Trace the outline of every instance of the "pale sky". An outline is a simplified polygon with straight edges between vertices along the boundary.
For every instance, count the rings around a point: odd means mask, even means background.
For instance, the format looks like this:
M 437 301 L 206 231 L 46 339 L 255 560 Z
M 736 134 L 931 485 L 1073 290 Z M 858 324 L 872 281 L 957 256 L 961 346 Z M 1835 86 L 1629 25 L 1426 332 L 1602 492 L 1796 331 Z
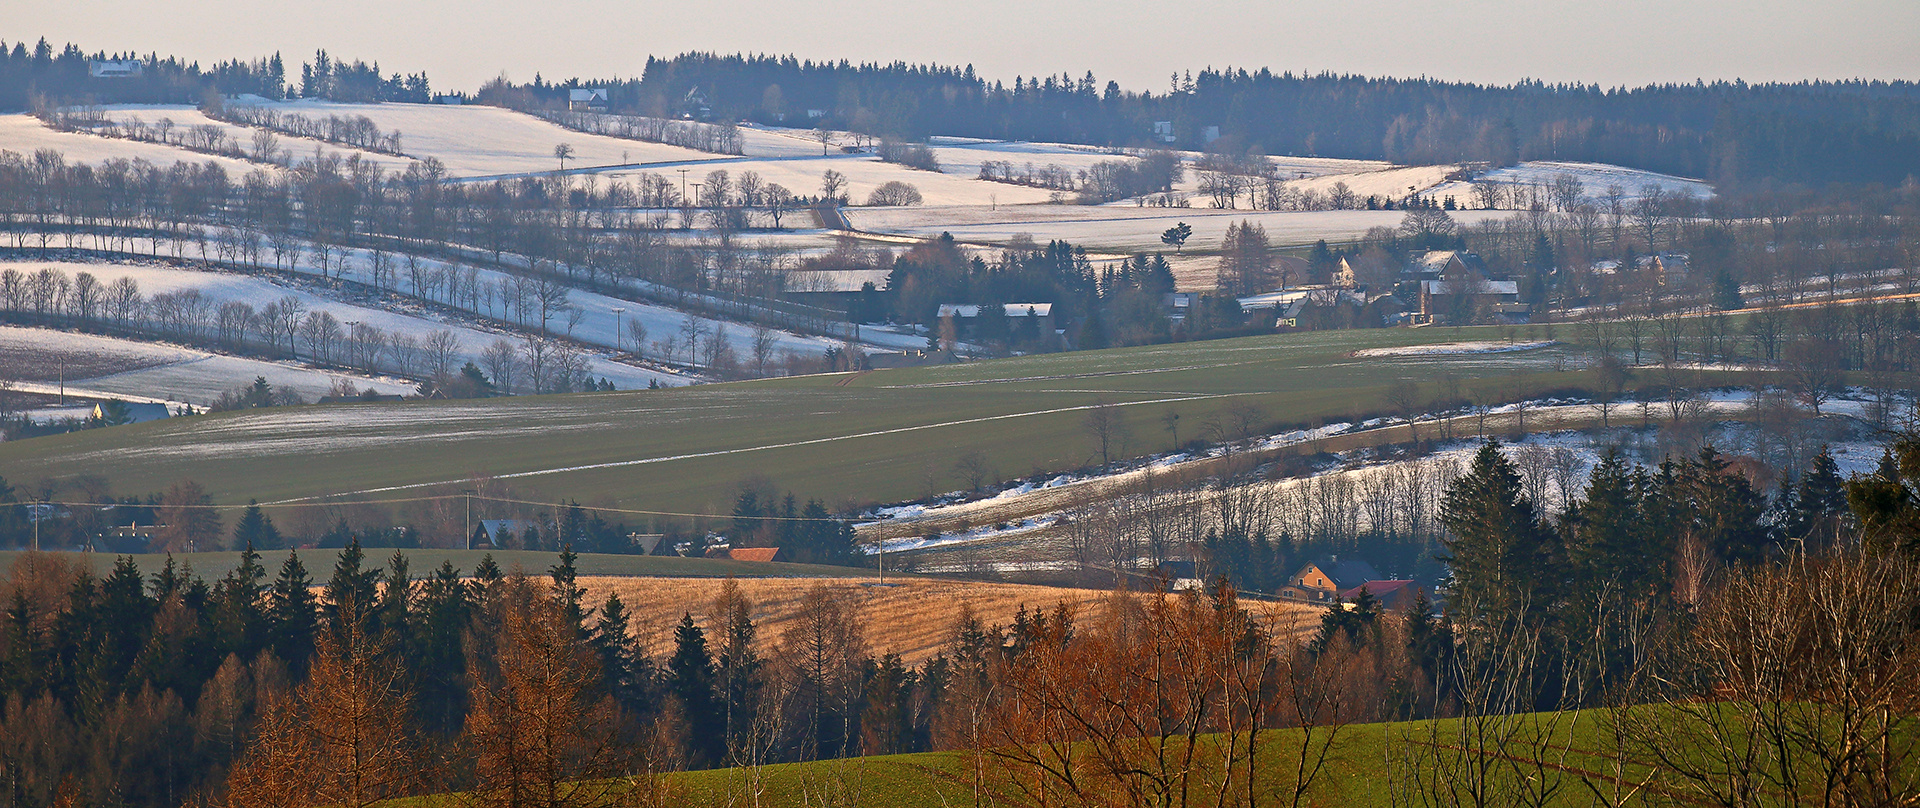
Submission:
M 0 0 L 0 39 L 78 43 L 82 48 L 176 54 L 203 62 L 283 52 L 292 76 L 318 46 L 339 57 L 378 60 L 387 73 L 427 71 L 437 91 L 472 89 L 503 70 L 513 79 L 638 76 L 649 54 L 666 56 L 689 50 L 791 54 L 804 58 L 972 65 L 988 79 L 1093 71 L 1132 90 L 1165 91 L 1170 71 L 1225 66 L 1508 83 L 1522 78 L 1615 85 L 1740 78 L 1750 81 L 1863 78 L 1920 80 L 1920 3 L 1915 0 L 1603 0 L 1452 0 L 1442 3 L 1238 0 L 1068 2 L 1055 0 L 836 0 L 803 3 L 772 0 L 546 0 L 540 3 L 487 0 Z

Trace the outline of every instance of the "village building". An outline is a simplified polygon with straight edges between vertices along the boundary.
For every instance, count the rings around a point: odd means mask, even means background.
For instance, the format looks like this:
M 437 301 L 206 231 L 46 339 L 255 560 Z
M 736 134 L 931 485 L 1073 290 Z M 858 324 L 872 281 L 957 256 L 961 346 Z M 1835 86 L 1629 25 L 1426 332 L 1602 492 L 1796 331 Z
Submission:
M 1006 319 L 1009 331 L 1016 334 L 1025 333 L 1032 337 L 1053 333 L 1055 329 L 1051 303 L 1007 303 L 1000 306 L 1000 312 Z M 950 324 L 957 339 L 965 341 L 979 338 L 984 315 L 991 315 L 990 307 L 970 304 L 940 304 L 937 310 L 937 318 L 945 326 Z
M 1384 581 L 1372 581 L 1340 591 L 1337 595 L 1342 602 L 1350 603 L 1358 599 L 1363 591 L 1371 595 L 1380 605 L 1384 611 L 1403 612 L 1416 608 L 1424 590 L 1411 580 L 1386 580 Z
M 108 79 L 138 78 L 144 74 L 144 65 L 142 61 L 137 59 L 126 59 L 122 60 L 89 60 L 89 76 L 93 78 Z
M 605 111 L 609 104 L 609 92 L 607 88 L 580 88 L 569 90 L 568 107 L 569 111 Z
M 1308 563 L 1293 575 L 1279 593 L 1282 597 L 1313 602 L 1332 602 L 1342 592 L 1383 578 L 1377 570 L 1364 560 L 1349 558 L 1344 560 L 1335 555 L 1325 559 Z
M 158 403 L 129 403 L 116 401 L 96 404 L 91 413 L 91 418 L 96 421 L 114 424 L 135 424 L 167 418 L 172 415 L 166 405 Z

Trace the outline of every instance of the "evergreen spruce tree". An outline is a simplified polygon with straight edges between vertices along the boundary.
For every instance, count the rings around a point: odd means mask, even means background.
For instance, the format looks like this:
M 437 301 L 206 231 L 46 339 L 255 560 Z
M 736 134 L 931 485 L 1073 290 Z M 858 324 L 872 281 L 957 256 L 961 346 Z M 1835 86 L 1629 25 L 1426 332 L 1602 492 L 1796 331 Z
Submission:
M 521 544 L 521 549 L 530 550 L 536 550 L 543 549 L 541 533 L 536 525 L 529 523 L 524 529 L 520 538 Z
M 233 546 L 264 550 L 280 549 L 283 540 L 273 523 L 270 517 L 266 516 L 255 500 L 250 500 L 248 505 L 242 516 L 235 526 L 233 537 Z
M 425 720 L 443 732 L 457 731 L 465 711 L 466 677 L 467 670 L 464 640 L 472 619 L 472 589 L 448 560 L 422 582 L 417 600 L 412 665 L 418 673 L 420 714 Z
M 690 613 L 685 613 L 675 632 L 675 650 L 668 662 L 665 684 L 668 696 L 672 698 L 681 715 L 680 727 L 691 766 L 715 766 L 723 760 L 725 745 L 724 727 L 720 722 L 715 686 L 715 674 L 704 633 L 694 622 Z
M 584 592 L 577 584 L 577 555 L 570 544 L 565 544 L 561 550 L 559 563 L 549 569 L 552 585 L 553 598 L 576 631 L 584 631 L 591 612 L 583 606 Z
M 410 669 L 409 658 L 414 645 L 412 614 L 415 586 L 410 574 L 408 558 L 400 551 L 396 549 L 389 561 L 385 587 L 381 589 L 374 614 L 374 624 L 382 646 L 402 656 L 401 663 Z
M 369 618 L 377 609 L 382 573 L 379 568 L 363 568 L 364 554 L 356 536 L 339 555 L 332 576 L 324 589 L 326 617 L 330 628 L 338 638 L 344 636 L 343 629 L 347 622 L 354 622 L 363 633 L 368 627 Z
M 296 677 L 303 671 L 313 652 L 318 617 L 316 600 L 310 590 L 312 582 L 294 550 L 290 552 L 268 593 L 271 646 L 276 656 L 287 664 Z
M 1728 462 L 1709 445 L 1694 459 L 1681 464 L 1677 481 L 1679 490 L 1671 497 L 1680 509 L 1681 529 L 1691 531 L 1712 551 L 1725 560 L 1743 562 L 1759 561 L 1767 549 L 1768 532 L 1764 527 L 1765 506 L 1764 497 L 1754 490 L 1745 476 L 1730 470 Z
M 267 646 L 269 622 L 261 601 L 267 571 L 259 564 L 259 555 L 251 544 L 243 544 L 240 565 L 221 580 L 214 591 L 210 613 L 213 653 L 222 658 L 230 654 L 237 655 L 243 660 L 250 659 Z
M 1443 501 L 1441 519 L 1451 536 L 1444 542 L 1449 555 L 1443 559 L 1451 568 L 1452 601 L 1469 611 L 1464 617 L 1502 622 L 1546 616 L 1554 605 L 1559 574 L 1559 545 L 1552 531 L 1545 529 L 1536 517 L 1534 505 L 1523 496 L 1520 475 L 1500 451 L 1497 442 L 1488 441 L 1475 456 L 1470 471 L 1450 484 Z
M 621 708 L 633 714 L 644 714 L 650 710 L 649 693 L 652 675 L 649 663 L 640 652 L 633 636 L 626 608 L 616 593 L 611 593 L 602 605 L 588 640 L 600 660 L 605 678 L 605 688 Z
M 1811 549 L 1829 546 L 1838 540 L 1848 511 L 1845 481 L 1840 474 L 1837 465 L 1828 448 L 1823 446 L 1821 450 L 1812 460 L 1795 493 L 1795 506 L 1788 538 L 1804 540 Z
M 1643 483 L 1616 450 L 1609 450 L 1591 473 L 1585 498 L 1569 507 L 1561 522 L 1573 587 L 1589 591 L 1611 586 L 1640 596 L 1662 587 L 1667 579 L 1664 553 L 1649 534 L 1642 502 Z

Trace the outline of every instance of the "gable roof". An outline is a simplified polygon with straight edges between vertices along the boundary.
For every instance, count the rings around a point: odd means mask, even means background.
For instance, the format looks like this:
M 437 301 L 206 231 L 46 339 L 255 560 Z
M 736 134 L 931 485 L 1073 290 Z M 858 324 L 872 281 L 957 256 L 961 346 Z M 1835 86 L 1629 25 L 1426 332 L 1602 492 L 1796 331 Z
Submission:
M 1461 288 L 1456 293 L 1453 282 L 1441 280 L 1422 280 L 1422 293 L 1432 295 L 1449 295 L 1459 293 L 1478 295 L 1518 295 L 1517 281 L 1504 281 L 1486 280 L 1473 284 L 1461 284 Z
M 1339 591 L 1338 596 L 1344 600 L 1350 600 L 1359 596 L 1362 591 L 1366 591 L 1379 600 L 1386 600 L 1414 585 L 1412 580 L 1401 580 L 1381 581 L 1375 580 Z
M 1316 569 L 1325 574 L 1333 585 L 1331 588 L 1337 591 L 1350 589 L 1382 578 L 1379 572 L 1364 560 L 1350 558 L 1342 560 L 1336 556 L 1315 561 L 1304 567 L 1291 578 L 1297 581 L 1309 569 Z

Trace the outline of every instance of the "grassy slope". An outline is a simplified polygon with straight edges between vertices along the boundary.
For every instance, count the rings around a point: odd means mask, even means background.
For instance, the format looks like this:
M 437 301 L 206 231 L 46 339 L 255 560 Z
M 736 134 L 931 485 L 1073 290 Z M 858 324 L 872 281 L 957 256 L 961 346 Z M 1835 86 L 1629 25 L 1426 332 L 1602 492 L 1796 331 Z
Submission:
M 1504 331 L 1488 328 L 1320 332 L 1029 357 L 993 362 L 635 392 L 477 401 L 315 407 L 169 420 L 0 445 L 0 475 L 17 482 L 87 473 L 105 475 L 116 491 L 156 491 L 185 477 L 201 481 L 219 502 L 266 501 L 440 482 L 444 485 L 367 494 L 378 498 L 452 492 L 467 478 L 534 473 L 504 481 L 527 498 L 571 497 L 593 505 L 725 512 L 734 482 L 751 475 L 763 475 L 803 497 L 889 501 L 925 495 L 929 484 L 950 489 L 953 458 L 977 448 L 1006 476 L 1078 468 L 1096 460 L 1080 409 L 1103 401 L 1122 403 L 1132 436 L 1125 449 L 1136 453 L 1169 448 L 1159 417 L 1170 409 L 1182 413 L 1182 437 L 1194 436 L 1207 416 L 1241 400 L 1257 404 L 1277 424 L 1304 424 L 1381 411 L 1384 386 L 1402 378 L 1428 383 L 1447 371 L 1474 385 L 1518 393 L 1577 384 L 1579 373 L 1553 372 L 1549 357 L 1563 347 L 1519 354 L 1354 360 L 1345 355 L 1358 348 L 1500 338 Z M 637 460 L 645 464 L 550 473 L 553 469 Z
M 754 804 L 743 799 L 750 777 L 756 777 L 764 790 L 759 804 L 774 808 L 837 804 L 824 796 L 845 795 L 864 808 L 935 808 L 973 804 L 973 793 L 967 777 L 971 757 L 966 753 L 948 752 L 861 758 L 763 767 L 757 774 L 739 768 L 674 774 L 670 781 L 688 805 Z M 1308 795 L 1308 804 L 1368 806 L 1393 804 L 1393 793 L 1404 788 L 1404 773 L 1417 762 L 1412 754 L 1432 754 L 1433 744 L 1457 741 L 1460 724 L 1454 720 L 1344 726 L 1336 737 L 1325 774 L 1315 781 Z M 1564 714 L 1550 732 L 1554 741 L 1543 756 L 1554 768 L 1547 776 L 1560 776 L 1560 795 L 1553 805 L 1582 806 L 1592 804 L 1592 794 L 1578 781 L 1583 771 L 1591 782 L 1604 787 L 1604 772 L 1609 771 L 1611 743 L 1603 726 L 1603 710 Z M 1302 737 L 1301 730 L 1273 730 L 1261 734 L 1263 804 L 1287 804 L 1293 779 L 1290 756 L 1298 752 Z M 1527 760 L 1534 746 L 1524 743 L 1515 748 L 1515 757 Z M 1202 754 L 1201 769 L 1217 764 L 1219 755 Z M 1645 777 L 1645 768 L 1628 767 L 1628 777 Z M 1648 804 L 1635 799 L 1627 805 Z M 1537 773 L 1528 764 L 1526 774 Z
M 763 563 L 716 559 L 600 554 L 580 554 L 576 563 L 582 576 L 763 577 L 849 578 L 869 576 L 872 572 L 853 568 L 781 563 Z M 446 560 L 464 574 L 471 574 L 486 552 L 475 550 L 410 549 L 403 551 L 408 556 L 410 572 L 416 579 L 429 574 Z M 197 575 L 211 580 L 225 575 L 239 565 L 239 552 L 199 552 L 173 555 L 176 562 L 190 566 Z M 538 577 L 559 561 L 555 552 L 500 550 L 491 552 L 497 564 L 509 574 L 517 567 Z M 315 580 L 325 581 L 339 551 L 322 549 L 302 551 L 301 560 Z M 85 562 L 100 576 L 109 572 L 118 558 L 112 554 L 60 554 L 61 559 Z M 160 571 L 168 556 L 146 554 L 132 556 L 142 571 L 149 575 Z M 286 558 L 286 551 L 264 551 L 260 562 L 272 575 Z M 394 550 L 368 547 L 366 564 L 384 567 Z M 22 552 L 0 550 L 0 572 L 10 568 Z

